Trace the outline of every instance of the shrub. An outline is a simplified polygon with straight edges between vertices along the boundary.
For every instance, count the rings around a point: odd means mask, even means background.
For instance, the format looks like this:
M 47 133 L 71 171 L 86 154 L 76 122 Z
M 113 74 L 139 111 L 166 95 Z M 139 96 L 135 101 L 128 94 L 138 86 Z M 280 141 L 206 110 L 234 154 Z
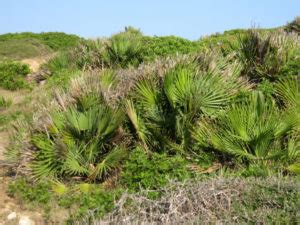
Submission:
M 279 76 L 281 77 L 298 76 L 300 75 L 300 66 L 299 62 L 300 58 L 300 51 L 298 48 L 298 52 L 296 51 L 294 55 L 290 57 L 290 60 L 283 66 L 279 72 Z
M 142 54 L 141 45 L 141 38 L 138 34 L 128 31 L 127 32 L 123 32 L 115 35 L 111 37 L 106 47 L 106 51 L 104 53 L 104 58 L 107 62 L 109 64 L 112 66 L 125 68 L 131 66 L 135 66 L 139 65 L 142 61 L 142 57 L 141 52 Z
M 98 39 L 96 40 L 88 40 L 80 42 L 80 43 L 71 53 L 71 58 L 76 66 L 81 69 L 90 69 L 103 68 L 108 66 L 106 61 L 104 61 L 104 56 L 103 56 L 105 49 L 105 44 L 104 40 Z
M 4 88 L 12 90 L 24 88 L 28 88 L 29 86 L 25 79 L 25 76 L 30 73 L 30 70 L 28 65 L 17 62 L 5 61 L 7 62 L 1 62 L 0 65 L 0 86 Z
M 72 225 L 74 220 L 75 221 L 83 217 L 87 218 L 89 213 L 93 212 L 93 218 L 100 218 L 114 209 L 115 205 L 115 201 L 119 198 L 121 194 L 121 190 L 115 189 L 117 190 L 105 191 L 100 187 L 95 185 L 91 191 L 87 192 L 83 192 L 79 191 L 75 192 L 73 191 L 69 192 L 61 197 L 58 202 L 61 207 L 68 208 L 74 207 L 76 208 L 75 212 L 71 214 L 69 220 L 68 220 Z
M 0 35 L 0 41 L 5 41 L 14 39 L 16 40 L 30 38 L 41 40 L 44 44 L 48 46 L 52 49 L 55 50 L 64 50 L 73 47 L 77 45 L 81 38 L 75 35 L 67 34 L 66 34 L 62 32 L 52 32 L 38 33 L 24 32 L 22 33 L 11 33 Z
M 112 172 L 120 167 L 120 163 L 126 156 L 126 150 L 121 146 L 115 146 L 111 141 L 118 133 L 118 129 L 122 122 L 123 118 L 121 111 L 117 109 L 113 109 L 101 102 L 100 96 L 95 95 L 88 95 L 77 99 L 77 104 L 70 105 L 66 111 L 58 111 L 51 114 L 51 122 L 44 132 L 34 134 L 32 138 L 32 142 L 37 149 L 32 164 L 33 174 L 38 177 L 61 176 L 65 177 L 80 176 L 87 178 L 92 181 L 105 179 Z
M 69 221 L 80 218 L 92 211 L 94 217 L 98 218 L 111 211 L 114 207 L 114 202 L 119 198 L 121 191 L 120 189 L 105 191 L 100 185 L 96 185 L 83 183 L 65 185 L 61 183 L 45 181 L 32 182 L 23 178 L 17 178 L 14 182 L 10 182 L 7 192 L 8 192 L 9 196 L 13 197 L 24 203 L 32 205 L 33 204 L 37 204 L 37 206 L 45 210 L 46 215 L 50 215 L 51 206 L 61 209 L 69 209 Z M 53 218 L 61 223 L 64 222 L 61 218 Z M 58 194 L 58 189 L 65 189 L 62 193 Z
M 30 183 L 25 179 L 23 178 L 19 178 L 21 179 L 18 179 L 14 182 L 9 184 L 8 190 L 8 194 L 13 197 L 21 199 L 25 202 L 28 203 L 34 202 L 46 205 L 50 202 L 51 197 L 51 193 L 49 191 L 49 184 L 46 182 L 39 182 L 34 184 L 34 185 Z
M 224 69 L 213 68 L 214 72 L 196 65 L 179 64 L 168 71 L 163 78 L 146 77 L 141 79 L 137 82 L 129 100 L 126 103 L 126 110 L 132 126 L 132 130 L 137 139 L 146 149 L 154 151 L 176 152 L 182 154 L 187 154 L 192 148 L 191 129 L 198 117 L 205 116 L 214 116 L 220 112 L 226 105 L 232 101 L 234 97 L 242 88 L 243 84 L 236 80 L 236 74 L 240 73 L 236 68 L 232 70 L 225 76 L 226 73 Z
M 151 61 L 157 58 L 162 57 L 173 56 L 177 54 L 186 54 L 193 53 L 199 50 L 200 48 L 196 42 L 189 41 L 189 40 L 178 37 L 173 36 L 157 37 L 148 37 L 146 36 L 142 38 L 142 40 L 141 49 L 143 61 Z
M 236 54 L 236 58 L 244 64 L 244 69 L 242 72 L 243 75 L 248 77 L 251 81 L 255 82 L 259 82 L 263 79 L 268 79 L 272 81 L 277 80 L 280 76 L 281 72 L 284 68 L 286 64 L 290 61 L 291 57 L 294 53 L 295 44 L 299 44 L 298 40 L 289 39 L 287 36 L 280 33 L 273 33 L 265 35 L 261 34 L 255 30 L 249 30 L 247 34 L 239 37 L 237 42 L 237 46 L 232 45 L 233 50 L 235 50 Z
M 165 154 L 161 154 L 155 153 L 148 155 L 147 154 L 144 149 L 138 147 L 131 153 L 129 158 L 126 162 L 121 175 L 121 182 L 125 188 L 129 188 L 131 190 L 137 191 L 143 188 L 151 190 L 157 190 L 162 187 L 166 185 L 171 179 L 176 180 L 183 180 L 188 178 L 192 175 L 188 171 L 187 167 L 187 163 L 184 159 L 179 156 L 168 156 Z
M 70 80 L 80 75 L 81 73 L 81 71 L 77 69 L 68 68 L 64 68 L 64 69 L 57 70 L 50 75 L 47 79 L 47 81 L 46 85 L 51 88 L 54 87 L 58 88 L 62 88 L 67 89 L 70 83 Z
M 195 131 L 194 136 L 196 140 L 207 147 L 210 145 L 214 149 L 229 155 L 237 159 L 241 159 L 248 163 L 255 163 L 267 165 L 277 160 L 280 161 L 288 152 L 285 148 L 284 138 L 290 133 L 295 125 L 292 116 L 283 112 L 279 111 L 274 102 L 266 101 L 262 93 L 258 92 L 253 92 L 245 101 L 229 106 L 227 110 L 226 110 L 210 123 L 204 123 L 201 120 L 198 127 Z
M 49 69 L 51 73 L 55 73 L 55 72 L 60 70 L 65 69 L 72 66 L 72 62 L 73 63 L 69 55 L 71 53 L 67 52 L 59 52 L 56 56 L 50 59 L 44 67 L 48 67 L 46 68 Z
M 300 18 L 299 16 L 295 18 L 292 22 L 288 23 L 284 29 L 286 30 L 284 31 L 291 32 L 295 32 L 299 34 L 300 34 Z

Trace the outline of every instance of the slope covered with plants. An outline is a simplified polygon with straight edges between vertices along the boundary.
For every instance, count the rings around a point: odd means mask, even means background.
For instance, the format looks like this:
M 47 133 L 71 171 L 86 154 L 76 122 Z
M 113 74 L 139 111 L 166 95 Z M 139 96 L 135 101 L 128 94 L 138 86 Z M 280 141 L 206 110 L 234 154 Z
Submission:
M 300 195 L 297 189 L 300 166 L 300 91 L 299 83 L 300 57 L 300 39 L 296 32 L 282 29 L 260 30 L 236 30 L 193 41 L 175 37 L 145 37 L 139 30 L 130 27 L 108 39 L 83 40 L 74 47 L 60 52 L 43 67 L 50 71 L 45 88 L 49 93 L 45 101 L 40 103 L 35 109 L 30 120 L 19 119 L 14 123 L 15 131 L 6 153 L 7 159 L 20 178 L 10 185 L 9 194 L 26 202 L 39 204 L 47 209 L 58 206 L 70 210 L 71 219 L 74 223 L 80 218 L 121 221 L 128 216 L 132 222 L 142 220 L 150 223 L 157 221 L 164 223 L 191 223 L 205 217 L 210 222 L 233 222 L 227 215 L 234 217 L 236 223 L 268 222 L 276 213 L 278 221 L 291 224 L 299 219 Z M 206 215 L 205 199 L 199 200 L 207 182 L 215 177 L 222 177 L 215 185 L 221 191 L 230 193 L 227 202 L 221 197 L 220 203 L 232 214 L 224 213 Z M 176 194 L 194 208 L 178 209 L 183 216 L 176 221 L 171 221 L 173 203 L 168 203 Z M 229 183 L 237 178 L 237 185 L 247 186 L 253 182 L 249 189 L 240 188 L 236 195 Z M 259 180 L 268 177 L 284 183 L 278 190 L 273 180 L 269 185 Z M 265 192 L 264 197 L 256 196 L 261 205 L 257 206 L 250 196 Z M 255 211 L 261 207 L 267 211 L 255 220 Z M 205 206 L 196 209 L 194 205 L 198 201 Z M 256 181 L 261 189 L 254 189 Z M 287 185 L 285 179 L 292 180 Z M 152 212 L 147 217 L 146 212 Z

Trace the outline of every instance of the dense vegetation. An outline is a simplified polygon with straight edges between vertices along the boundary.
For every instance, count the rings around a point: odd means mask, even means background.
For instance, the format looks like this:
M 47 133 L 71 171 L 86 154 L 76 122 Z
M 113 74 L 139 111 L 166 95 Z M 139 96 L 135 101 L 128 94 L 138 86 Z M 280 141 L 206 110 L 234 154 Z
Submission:
M 223 186 L 234 177 L 260 177 L 277 176 L 278 182 L 285 176 L 295 180 L 295 186 L 290 187 L 285 183 L 279 188 L 256 180 L 239 182 L 250 189 L 239 189 L 239 194 L 232 193 L 236 186 L 227 187 L 234 198 L 228 204 L 234 204 L 218 215 L 219 220 L 206 217 L 202 208 L 197 211 L 199 218 L 188 218 L 187 211 L 182 222 L 199 221 L 202 217 L 212 221 L 233 222 L 229 218 L 235 216 L 236 223 L 268 222 L 277 214 L 276 220 L 285 223 L 293 223 L 298 219 L 299 193 L 295 189 L 300 168 L 300 106 L 299 71 L 300 45 L 299 36 L 293 32 L 288 33 L 282 30 L 236 30 L 214 35 L 194 42 L 176 37 L 147 37 L 131 26 L 108 39 L 82 40 L 76 47 L 60 52 L 45 65 L 51 74 L 45 78 L 49 87 L 59 86 L 35 112 L 29 122 L 17 121 L 16 131 L 6 155 L 19 174 L 24 176 L 11 185 L 9 191 L 12 196 L 50 208 L 52 203 L 71 209 L 75 219 L 94 209 L 94 216 L 102 217 L 114 210 L 115 222 L 129 211 L 150 222 L 156 221 L 166 211 L 157 208 L 150 217 L 143 215 L 145 211 L 168 204 L 170 197 L 186 191 L 200 198 L 202 194 L 192 184 L 217 176 L 225 176 Z M 261 217 L 256 219 L 255 214 L 262 208 L 269 210 Z M 171 180 L 177 181 L 176 186 L 168 186 Z M 136 216 L 130 213 L 132 222 L 136 221 Z M 120 194 L 126 190 L 131 197 Z M 122 206 L 114 207 L 117 199 Z M 136 208 L 132 202 L 136 202 L 142 208 Z M 64 41 L 53 41 L 58 46 Z M 259 182 L 259 188 L 255 188 L 255 182 Z M 194 205 L 197 201 L 193 199 L 190 203 Z
M 30 73 L 30 69 L 28 65 L 17 62 L 7 61 L 3 61 L 5 62 L 0 62 L 0 87 L 7 89 L 12 90 L 23 88 L 27 88 L 29 85 L 25 80 L 25 76 Z
M 7 60 L 20 60 L 24 59 L 40 57 L 44 57 L 58 51 L 63 51 L 75 47 L 81 39 L 79 36 L 56 32 L 50 32 L 37 34 L 35 33 L 25 32 L 23 33 L 11 33 L 0 35 L 0 61 Z
M 75 47 L 80 39 L 77 35 L 66 34 L 62 32 L 52 32 L 38 33 L 40 34 L 28 32 L 24 32 L 22 33 L 11 33 L 0 35 L 0 42 L 2 42 L 14 40 L 19 40 L 34 39 L 39 40 L 44 44 L 54 50 L 58 50 L 65 49 L 72 47 Z

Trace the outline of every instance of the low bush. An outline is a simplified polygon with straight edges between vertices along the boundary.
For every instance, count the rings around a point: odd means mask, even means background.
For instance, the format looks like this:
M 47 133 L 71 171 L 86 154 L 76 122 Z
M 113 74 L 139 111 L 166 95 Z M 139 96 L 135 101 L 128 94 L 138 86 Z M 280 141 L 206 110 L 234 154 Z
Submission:
M 45 67 L 50 70 L 51 73 L 54 73 L 63 69 L 65 69 L 71 67 L 73 63 L 70 57 L 70 53 L 68 52 L 63 51 L 61 52 L 60 52 L 54 57 L 49 60 L 46 65 L 42 65 Z
M 280 111 L 274 102 L 267 101 L 262 93 L 258 92 L 254 92 L 243 102 L 229 106 L 227 110 L 217 118 L 209 123 L 204 123 L 200 120 L 198 128 L 195 129 L 195 139 L 207 146 L 211 146 L 214 149 L 242 161 L 247 164 L 250 163 L 262 165 L 269 165 L 273 162 L 279 161 L 284 164 L 284 159 L 289 158 L 289 148 L 286 149 L 286 140 L 288 136 L 293 130 L 295 126 L 294 117 L 293 115 Z M 276 168 L 279 164 L 275 163 L 272 168 Z M 295 150 L 297 155 L 300 153 L 299 150 Z
M 226 105 L 230 104 L 241 90 L 247 90 L 247 85 L 236 79 L 239 72 L 238 68 L 233 68 L 227 70 L 216 68 L 210 71 L 210 61 L 207 67 L 202 65 L 206 63 L 204 55 L 203 60 L 199 60 L 198 64 L 179 64 L 167 71 L 164 77 L 143 77 L 137 81 L 129 100 L 125 102 L 127 114 L 132 126 L 133 134 L 136 138 L 146 149 L 159 152 L 175 152 L 181 154 L 189 154 L 190 150 L 195 154 L 200 150 L 195 148 L 191 135 L 191 129 L 199 118 L 207 116 L 216 116 Z
M 284 31 L 291 32 L 295 32 L 299 34 L 300 34 L 300 18 L 299 16 L 297 17 L 292 21 L 287 24 L 284 29 L 286 30 Z
M 19 62 L 6 61 L 0 63 L 0 86 L 6 89 L 14 90 L 23 88 L 27 88 L 30 86 L 27 81 L 26 83 L 25 76 L 30 73 L 30 69 L 28 65 L 26 64 L 19 63 Z
M 105 180 L 108 176 L 119 168 L 122 160 L 126 158 L 127 150 L 123 147 L 109 142 L 117 135 L 121 135 L 118 129 L 124 118 L 120 110 L 112 108 L 103 102 L 101 96 L 93 95 L 78 97 L 76 104 L 70 105 L 66 111 L 61 111 L 57 110 L 50 115 L 51 123 L 45 126 L 45 131 L 35 133 L 31 139 L 33 144 L 38 150 L 34 155 L 34 159 L 31 167 L 35 176 L 40 178 L 43 177 L 64 177 L 69 178 L 73 176 L 80 176 L 91 181 L 100 180 Z
M 126 31 L 115 35 L 111 37 L 109 41 L 106 46 L 106 50 L 104 53 L 104 60 L 106 60 L 108 64 L 114 67 L 120 67 L 124 68 L 132 66 L 136 66 L 140 64 L 143 60 L 142 55 L 142 49 L 141 36 L 138 34 L 130 31 Z
M 49 184 L 46 182 L 40 182 L 36 183 L 33 185 L 30 183 L 24 178 L 19 178 L 21 179 L 17 179 L 14 183 L 10 183 L 9 187 L 8 188 L 8 194 L 12 197 L 18 198 L 27 203 L 29 203 L 33 202 L 46 205 L 49 204 L 51 198 L 51 194 L 49 191 Z
M 54 87 L 56 88 L 60 88 L 67 89 L 67 88 L 69 85 L 71 79 L 75 78 L 81 74 L 81 71 L 75 68 L 63 68 L 65 69 L 56 70 L 54 73 L 53 71 L 49 77 L 47 77 L 46 87 L 52 88 Z
M 81 38 L 75 35 L 67 34 L 66 34 L 62 32 L 52 32 L 38 33 L 25 32 L 21 33 L 11 33 L 0 35 L 0 41 L 3 42 L 10 40 L 15 40 L 26 39 L 31 38 L 40 40 L 43 43 L 48 46 L 52 49 L 56 51 L 59 50 L 64 50 L 69 48 L 74 47 L 77 45 Z
M 234 44 L 231 45 L 232 49 L 235 53 L 235 57 L 243 64 L 244 68 L 242 74 L 252 81 L 258 83 L 263 79 L 268 79 L 271 81 L 275 81 L 279 79 L 283 73 L 284 69 L 290 62 L 293 66 L 293 62 L 291 62 L 295 57 L 295 50 L 297 51 L 299 43 L 296 36 L 287 36 L 282 33 L 274 33 L 262 34 L 255 30 L 250 30 L 244 35 L 239 37 L 237 41 L 233 42 Z M 299 51 L 297 57 L 299 57 Z
M 157 58 L 162 57 L 173 56 L 177 54 L 188 54 L 197 52 L 200 48 L 200 47 L 197 42 L 189 41 L 189 40 L 178 37 L 173 36 L 157 37 L 152 37 L 144 36 L 142 39 L 141 49 L 143 61 L 152 61 Z
M 31 183 L 33 182 L 23 178 L 19 178 L 10 183 L 7 191 L 10 196 L 15 198 L 28 204 L 35 204 L 35 206 L 40 207 L 44 210 L 46 215 L 50 217 L 51 211 L 51 207 L 61 207 L 61 209 L 68 209 L 69 213 L 69 221 L 77 220 L 88 213 L 93 212 L 95 217 L 99 218 L 105 214 L 113 210 L 115 201 L 119 199 L 122 190 L 118 189 L 110 191 L 105 191 L 102 186 L 84 183 L 74 184 L 70 184 L 67 186 L 63 184 L 50 181 L 42 181 Z M 61 218 L 48 218 L 55 221 L 64 222 Z
M 188 169 L 186 160 L 179 156 L 168 156 L 165 154 L 154 153 L 148 155 L 146 151 L 141 148 L 137 148 L 131 153 L 129 158 L 126 162 L 123 168 L 123 171 L 121 175 L 121 182 L 124 186 L 124 187 L 134 191 L 138 191 L 141 189 L 147 189 L 155 191 L 164 186 L 171 180 L 177 180 L 182 181 L 192 176 Z

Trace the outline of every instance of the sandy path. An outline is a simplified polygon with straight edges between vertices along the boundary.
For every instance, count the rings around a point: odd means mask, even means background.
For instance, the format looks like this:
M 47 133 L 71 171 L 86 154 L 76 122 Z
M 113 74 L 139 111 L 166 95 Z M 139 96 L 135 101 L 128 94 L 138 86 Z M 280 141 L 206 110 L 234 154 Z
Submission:
M 0 225 L 12 224 L 19 224 L 20 220 L 24 219 L 24 218 L 31 221 L 31 224 L 44 224 L 43 216 L 41 212 L 36 211 L 26 210 L 22 205 L 14 199 L 9 197 L 6 191 L 9 183 L 11 181 L 15 178 L 7 175 L 7 168 L 1 164 L 1 162 L 5 162 L 4 152 L 9 145 L 10 137 L 9 131 L 6 128 L 0 131 L 0 191 Z M 11 99 L 13 105 L 6 110 L 0 111 L 0 115 L 3 115 L 7 113 L 11 113 L 11 109 L 18 104 L 22 102 L 29 92 L 25 90 L 10 91 L 0 88 L 0 95 L 6 99 Z M 46 62 L 47 58 L 36 58 L 32 59 L 26 59 L 21 62 L 29 64 L 30 68 L 33 72 L 37 72 L 42 64 Z M 7 219 L 10 217 L 12 219 Z
M 46 63 L 51 58 L 56 54 L 52 54 L 50 55 L 49 55 L 42 57 L 31 58 L 27 59 L 23 59 L 21 62 L 29 65 L 30 68 L 33 73 L 37 72 L 40 68 L 42 64 Z

